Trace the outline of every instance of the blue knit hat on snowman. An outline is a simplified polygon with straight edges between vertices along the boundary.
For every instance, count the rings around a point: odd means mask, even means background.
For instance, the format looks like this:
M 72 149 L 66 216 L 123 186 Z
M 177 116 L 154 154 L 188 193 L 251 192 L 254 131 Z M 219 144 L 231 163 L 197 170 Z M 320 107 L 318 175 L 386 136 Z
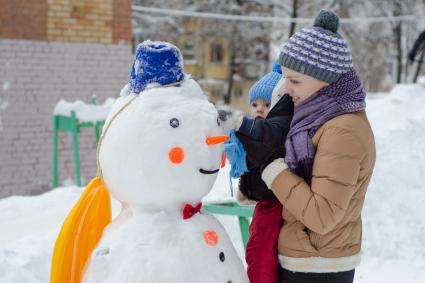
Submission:
M 271 102 L 273 90 L 282 76 L 281 68 L 279 62 L 275 61 L 272 68 L 272 72 L 268 73 L 265 75 L 253 85 L 249 91 L 249 101 L 250 103 L 258 99 L 262 99 L 268 102 Z
M 167 42 L 155 41 L 148 40 L 138 44 L 130 77 L 129 88 L 130 92 L 138 94 L 151 84 L 157 84 L 162 86 L 180 82 L 185 79 L 186 76 L 183 70 L 183 60 L 180 50 L 175 46 Z

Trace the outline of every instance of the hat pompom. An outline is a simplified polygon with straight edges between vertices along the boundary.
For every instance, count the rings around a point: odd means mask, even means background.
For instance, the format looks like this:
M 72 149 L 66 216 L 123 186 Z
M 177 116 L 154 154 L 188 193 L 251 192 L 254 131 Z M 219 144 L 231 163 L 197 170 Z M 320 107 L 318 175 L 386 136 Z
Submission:
M 130 77 L 130 91 L 137 94 L 144 90 L 149 84 L 167 85 L 181 81 L 186 77 L 183 68 L 183 60 L 180 50 L 175 46 L 167 42 L 153 41 L 147 40 L 138 45 Z
M 334 33 L 336 33 L 339 27 L 339 18 L 334 12 L 326 10 L 321 10 L 319 14 L 316 17 L 314 21 L 314 27 L 320 27 L 324 29 L 328 30 Z
M 279 60 L 277 60 L 273 63 L 272 70 L 272 71 L 277 73 L 282 74 L 281 66 L 279 62 Z

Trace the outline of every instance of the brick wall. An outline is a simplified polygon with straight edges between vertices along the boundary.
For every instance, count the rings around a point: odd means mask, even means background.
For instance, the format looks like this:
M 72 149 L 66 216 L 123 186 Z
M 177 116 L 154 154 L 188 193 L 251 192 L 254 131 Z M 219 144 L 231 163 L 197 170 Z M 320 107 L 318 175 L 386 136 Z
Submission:
M 112 5 L 113 0 L 104 0 L 100 1 L 92 0 L 75 0 L 71 1 L 67 0 L 47 0 L 47 33 L 49 41 L 91 42 L 112 43 Z
M 130 43 L 132 37 L 131 24 L 131 20 L 132 15 L 131 10 L 131 5 L 132 1 L 124 0 L 113 0 L 113 43 Z
M 47 32 L 46 28 L 47 22 L 47 18 L 46 1 L 20 0 L 0 0 L 0 38 L 19 39 L 41 40 L 45 40 L 47 36 Z
M 0 0 L 0 197 L 16 194 L 36 194 L 51 189 L 52 139 L 52 111 L 57 101 L 62 98 L 72 101 L 79 99 L 89 102 L 93 94 L 97 95 L 99 104 L 107 97 L 116 97 L 128 78 L 131 61 L 131 0 Z M 80 155 L 83 181 L 88 181 L 95 173 L 95 141 L 93 129 L 83 129 L 80 134 Z M 59 162 L 60 182 L 74 177 L 71 138 L 69 133 L 61 133 Z
M 14 194 L 37 194 L 51 189 L 52 139 L 52 111 L 57 101 L 62 98 L 72 101 L 78 98 L 88 102 L 95 93 L 100 104 L 107 97 L 117 97 L 121 88 L 128 79 L 132 58 L 130 45 L 122 45 L 87 43 L 74 43 L 0 39 L 0 198 Z M 87 182 L 95 175 L 95 148 L 94 129 L 83 129 L 80 136 L 80 154 L 83 180 Z M 60 157 L 59 161 L 60 183 L 69 178 L 73 179 L 72 146 L 70 133 L 61 133 L 60 138 Z
M 73 42 L 110 43 L 130 44 L 132 35 L 131 30 L 131 0 L 39 0 L 35 1 L 29 0 L 0 0 L 0 38 L 56 41 Z

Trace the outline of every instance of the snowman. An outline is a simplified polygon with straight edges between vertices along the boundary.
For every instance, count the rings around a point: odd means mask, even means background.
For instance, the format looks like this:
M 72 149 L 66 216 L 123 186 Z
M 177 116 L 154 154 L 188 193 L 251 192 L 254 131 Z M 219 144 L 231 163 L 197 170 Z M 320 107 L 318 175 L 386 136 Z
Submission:
M 145 41 L 138 46 L 132 70 L 130 83 L 121 91 L 121 96 L 113 106 L 105 125 L 98 151 L 98 165 L 103 180 L 111 195 L 122 203 L 122 211 L 104 230 L 99 242 L 89 257 L 82 276 L 82 282 L 144 282 L 148 283 L 165 282 L 215 282 L 230 283 L 248 282 L 244 267 L 223 227 L 215 218 L 202 210 L 201 199 L 211 190 L 219 170 L 223 152 L 223 143 L 226 139 L 215 107 L 209 102 L 196 82 L 183 72 L 181 54 L 177 47 L 168 43 Z

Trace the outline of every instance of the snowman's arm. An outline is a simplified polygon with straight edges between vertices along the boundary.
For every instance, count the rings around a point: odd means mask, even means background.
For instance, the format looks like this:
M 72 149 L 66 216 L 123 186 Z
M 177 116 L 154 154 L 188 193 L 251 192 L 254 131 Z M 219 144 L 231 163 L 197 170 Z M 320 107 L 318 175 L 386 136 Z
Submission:
M 221 126 L 224 132 L 224 134 L 228 135 L 232 130 L 237 130 L 240 126 L 242 122 L 243 117 L 243 113 L 240 111 L 227 105 L 223 105 L 225 106 L 218 106 L 217 109 Z

